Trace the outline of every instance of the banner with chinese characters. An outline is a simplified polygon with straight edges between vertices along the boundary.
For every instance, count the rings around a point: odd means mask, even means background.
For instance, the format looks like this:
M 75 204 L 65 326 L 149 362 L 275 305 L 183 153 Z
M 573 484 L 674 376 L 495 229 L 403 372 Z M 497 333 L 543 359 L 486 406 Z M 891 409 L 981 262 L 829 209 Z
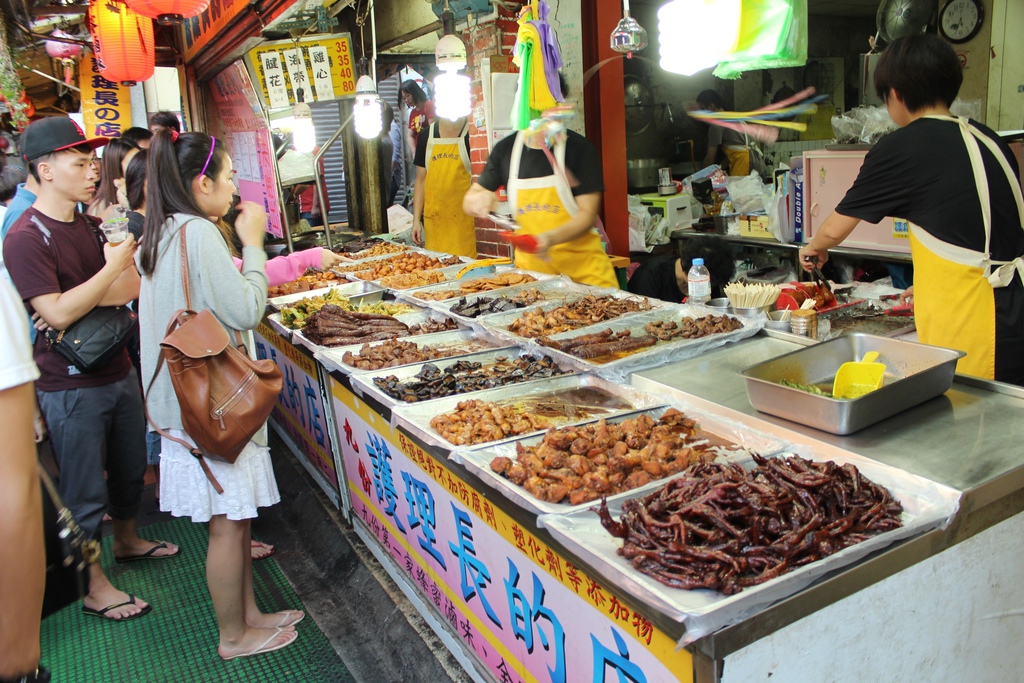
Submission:
M 117 82 L 109 81 L 100 74 L 94 54 L 88 53 L 82 60 L 79 80 L 84 126 L 87 137 L 119 137 L 123 131 L 132 126 L 132 117 L 130 95 L 130 88 Z
M 692 682 L 692 660 L 688 651 L 676 649 L 676 641 L 653 626 L 646 616 L 621 602 L 610 588 L 599 583 L 457 477 L 445 465 L 399 432 L 333 377 L 329 381 L 353 513 L 393 559 L 481 662 L 503 683 L 662 683 L 666 681 Z
M 297 92 L 302 89 L 304 102 L 326 101 L 354 96 L 356 77 L 355 62 L 352 56 L 350 34 L 343 33 L 301 39 L 297 42 L 288 40 L 268 41 L 249 51 L 246 60 L 253 82 L 261 93 L 263 104 L 267 109 L 278 109 L 293 105 L 299 101 Z
M 185 64 L 191 63 L 205 47 L 217 37 L 227 26 L 234 19 L 251 4 L 251 0 L 211 0 L 208 7 L 200 15 L 186 19 L 181 23 L 181 33 Z M 263 17 L 264 21 L 271 18 Z
M 228 151 L 233 163 L 238 194 L 243 201 L 252 201 L 263 207 L 268 215 L 268 232 L 278 237 L 284 236 L 276 171 L 276 165 L 268 125 L 246 69 L 241 62 L 236 62 L 219 72 L 208 84 L 215 106 L 210 109 L 217 114 L 208 118 L 209 131 Z
M 325 491 L 336 500 L 338 495 L 339 479 L 336 471 L 328 418 L 320 385 L 317 362 L 279 335 L 265 323 L 261 323 L 254 332 L 257 359 L 271 359 L 279 366 L 284 378 L 283 388 L 272 414 L 276 421 L 288 434 L 301 451 L 301 455 L 323 478 L 334 491 Z

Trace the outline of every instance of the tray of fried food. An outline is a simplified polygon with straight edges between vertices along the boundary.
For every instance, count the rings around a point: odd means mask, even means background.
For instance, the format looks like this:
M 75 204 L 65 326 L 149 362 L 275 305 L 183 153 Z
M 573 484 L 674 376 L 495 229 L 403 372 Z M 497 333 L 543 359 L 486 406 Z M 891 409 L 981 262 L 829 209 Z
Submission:
M 372 343 L 364 343 L 319 350 L 315 357 L 328 368 L 347 374 L 370 372 L 378 374 L 383 370 L 393 371 L 404 366 L 417 365 L 429 361 L 464 356 L 501 347 L 493 339 L 469 328 L 411 336 Z
M 363 297 L 363 301 L 371 301 L 373 294 L 379 301 L 384 295 L 384 289 L 373 283 L 360 281 L 354 282 L 343 279 L 338 279 L 331 286 L 270 298 L 268 300 L 268 305 L 275 310 L 279 310 L 283 307 L 312 296 L 317 296 L 332 292 L 347 298 Z
M 549 356 L 536 356 L 526 353 L 515 347 L 491 350 L 458 357 L 426 361 L 398 368 L 368 372 L 353 378 L 353 390 L 362 395 L 372 396 L 385 405 L 391 406 L 429 401 L 457 395 L 538 381 L 545 381 L 554 377 L 574 373 L 574 369 L 561 367 Z
M 271 301 L 280 297 L 300 293 L 304 293 L 314 290 L 327 288 L 335 285 L 346 284 L 346 278 L 333 270 L 324 271 L 317 268 L 309 268 L 299 277 L 293 280 L 279 285 L 268 287 L 268 296 Z
M 632 372 L 662 364 L 688 358 L 730 341 L 736 341 L 756 334 L 763 324 L 763 319 L 721 314 L 705 306 L 671 305 L 647 313 L 592 326 L 578 330 L 540 337 L 525 344 L 532 352 L 548 352 L 584 371 L 594 372 L 608 379 L 623 380 Z
M 477 392 L 471 397 L 451 396 L 430 401 L 397 406 L 393 411 L 393 423 L 413 429 L 429 442 L 449 448 L 475 447 L 602 416 L 609 416 L 664 404 L 655 397 L 631 387 L 606 381 L 591 375 L 567 375 L 528 385 L 516 385 Z
M 323 294 L 309 296 L 282 306 L 279 312 L 275 314 L 283 325 L 291 330 L 300 329 L 305 326 L 307 320 L 327 305 L 334 305 L 346 311 L 375 314 L 396 315 L 412 312 L 419 309 L 404 302 L 382 301 L 382 292 L 378 291 L 363 295 L 348 297 L 339 294 L 337 290 L 332 289 Z
M 960 493 L 892 466 L 832 448 L 826 457 L 814 452 L 752 456 L 748 461 L 699 463 L 666 481 L 607 501 L 604 505 L 558 514 L 544 514 L 538 521 L 559 541 L 607 581 L 684 626 L 686 644 L 738 622 L 889 545 L 943 527 L 957 510 Z
M 532 272 L 519 269 L 506 269 L 491 275 L 483 276 L 465 277 L 461 279 L 451 279 L 440 285 L 425 287 L 407 293 L 408 297 L 415 299 L 423 305 L 427 302 L 443 302 L 449 300 L 536 282 L 557 277 L 551 275 Z
M 379 238 L 363 238 L 335 246 L 331 249 L 338 255 L 350 260 L 358 260 L 378 256 L 392 255 L 410 250 L 410 246 Z
M 378 281 L 385 277 L 392 275 L 413 273 L 419 271 L 433 270 L 466 264 L 463 257 L 455 256 L 432 255 L 411 250 L 406 252 L 385 258 L 378 261 L 370 261 L 361 269 L 356 269 L 352 266 L 346 266 L 342 268 L 348 277 L 353 280 Z
M 568 300 L 582 296 L 587 288 L 560 277 L 555 277 L 480 294 L 439 301 L 429 301 L 423 302 L 429 307 L 443 312 L 469 324 L 478 319 L 546 303 L 563 303 Z M 401 297 L 405 301 L 419 301 L 406 297 Z
M 655 482 L 679 473 L 693 463 L 708 462 L 721 458 L 736 461 L 750 458 L 750 444 L 776 451 L 784 447 L 782 441 L 760 434 L 737 435 L 735 426 L 702 413 L 661 406 L 550 429 L 544 433 L 478 448 L 457 450 L 451 457 L 518 505 L 536 514 L 568 512 L 587 508 L 601 498 L 614 499 L 634 490 L 648 488 Z
M 315 352 L 323 348 L 347 346 L 457 329 L 458 323 L 437 313 L 420 309 L 397 315 L 362 313 L 344 310 L 339 307 L 328 305 L 310 318 L 304 327 L 293 332 L 292 341 Z
M 606 322 L 623 316 L 639 314 L 670 305 L 663 302 L 634 295 L 624 291 L 577 286 L 580 290 L 569 294 L 563 300 L 544 303 L 518 311 L 486 317 L 479 322 L 482 326 L 498 335 L 531 339 L 579 329 Z
M 442 283 L 454 282 L 465 266 L 461 264 L 426 270 L 420 270 L 408 273 L 401 273 L 385 276 L 375 281 L 380 286 L 397 292 Z M 418 306 L 425 306 L 427 302 L 404 297 L 406 301 Z

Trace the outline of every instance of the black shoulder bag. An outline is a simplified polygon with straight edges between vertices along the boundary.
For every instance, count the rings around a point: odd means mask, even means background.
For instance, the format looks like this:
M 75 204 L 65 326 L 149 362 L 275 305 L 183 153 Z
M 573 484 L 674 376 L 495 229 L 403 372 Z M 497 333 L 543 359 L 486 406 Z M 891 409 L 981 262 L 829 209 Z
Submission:
M 84 597 L 88 592 L 88 565 L 99 561 L 100 545 L 95 539 L 87 539 L 62 501 L 52 480 L 42 466 L 38 466 L 43 491 L 42 500 L 46 557 L 46 579 L 42 613 L 44 618 L 63 607 Z

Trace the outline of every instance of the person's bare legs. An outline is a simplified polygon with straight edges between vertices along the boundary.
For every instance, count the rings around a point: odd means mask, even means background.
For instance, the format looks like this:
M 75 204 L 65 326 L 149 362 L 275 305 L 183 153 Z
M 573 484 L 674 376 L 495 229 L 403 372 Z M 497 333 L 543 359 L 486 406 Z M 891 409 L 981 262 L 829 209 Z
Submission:
M 115 557 L 128 557 L 142 555 L 153 549 L 157 542 L 139 537 L 137 530 L 137 519 L 133 518 L 125 520 L 112 519 L 113 533 L 112 551 Z M 178 547 L 172 543 L 164 542 L 167 547 L 159 549 L 153 552 L 153 557 L 171 556 L 178 553 Z
M 40 615 L 45 583 L 45 564 L 40 483 L 36 467 L 36 450 L 32 427 L 35 408 L 35 396 L 32 382 L 0 391 L 0 430 L 4 435 L 4 457 L 0 458 L 0 481 L 2 485 L 0 496 L 0 547 L 8 549 L 0 576 L 0 602 L 4 607 L 0 612 L 0 648 L 6 653 L 0 659 L 0 678 L 15 678 L 35 671 L 40 659 Z
M 94 610 L 102 610 L 111 605 L 123 603 L 129 601 L 129 595 L 113 586 L 105 574 L 99 562 L 89 565 L 89 591 L 82 603 L 87 607 Z M 103 615 L 108 619 L 119 620 L 132 616 L 142 611 L 149 604 L 137 596 L 135 604 L 126 604 L 107 612 Z
M 220 638 L 218 652 L 222 659 L 250 652 L 264 643 L 270 648 L 294 637 L 290 628 L 279 630 L 275 628 L 253 627 L 246 623 L 247 592 L 253 601 L 251 581 L 251 562 L 249 540 L 250 521 L 233 521 L 222 515 L 216 515 L 209 522 L 209 545 L 206 570 L 208 586 L 217 618 Z M 246 589 L 246 568 L 247 564 L 249 568 L 249 585 Z
M 242 540 L 243 548 L 243 553 L 246 557 L 244 565 L 243 596 L 244 601 L 245 621 L 248 626 L 253 627 L 266 628 L 282 626 L 290 626 L 297 622 L 304 616 L 302 612 L 295 610 L 266 614 L 261 612 L 256 604 L 254 592 L 251 550 L 251 520 L 247 520 L 245 536 Z

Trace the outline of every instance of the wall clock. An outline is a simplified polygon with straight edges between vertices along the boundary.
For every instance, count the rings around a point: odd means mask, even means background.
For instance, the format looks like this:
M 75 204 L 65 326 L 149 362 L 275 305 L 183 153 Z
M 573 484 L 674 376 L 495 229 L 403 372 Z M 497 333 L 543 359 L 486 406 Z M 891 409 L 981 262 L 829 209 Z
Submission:
M 980 31 L 984 17 L 984 10 L 981 0 L 949 0 L 939 12 L 939 33 L 951 43 L 963 43 L 974 37 Z

